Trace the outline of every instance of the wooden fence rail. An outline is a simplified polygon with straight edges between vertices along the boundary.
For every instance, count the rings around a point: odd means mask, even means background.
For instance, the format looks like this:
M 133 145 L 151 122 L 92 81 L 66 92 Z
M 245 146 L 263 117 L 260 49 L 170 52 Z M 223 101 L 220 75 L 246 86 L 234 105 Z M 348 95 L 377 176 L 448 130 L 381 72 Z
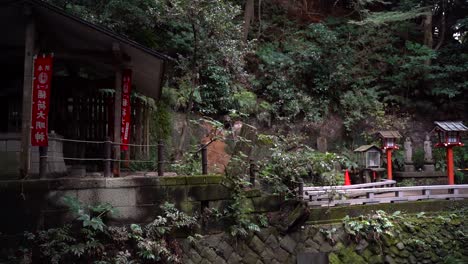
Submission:
M 319 189 L 321 187 L 314 187 L 315 189 L 311 190 L 310 187 L 304 187 L 303 196 L 310 206 L 325 206 L 348 205 L 364 204 L 385 203 L 392 203 L 433 199 L 441 199 L 445 200 L 456 199 L 464 199 L 468 198 L 468 185 L 433 185 L 431 186 L 394 187 L 376 188 L 362 188 L 358 189 L 342 188 L 331 188 L 331 187 Z

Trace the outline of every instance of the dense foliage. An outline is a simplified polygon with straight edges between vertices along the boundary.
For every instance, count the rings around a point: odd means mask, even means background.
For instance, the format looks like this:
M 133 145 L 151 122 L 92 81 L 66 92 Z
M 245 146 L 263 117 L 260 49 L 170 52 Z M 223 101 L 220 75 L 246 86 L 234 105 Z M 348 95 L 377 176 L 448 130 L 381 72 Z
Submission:
M 467 253 L 463 246 L 467 238 L 465 220 L 467 211 L 462 209 L 446 212 L 409 214 L 397 211 L 392 214 L 379 210 L 367 215 L 363 215 L 353 218 L 347 216 L 342 220 L 343 228 L 337 226 L 324 228 L 320 230 L 325 237 L 333 243 L 338 250 L 333 252 L 329 256 L 329 261 L 334 264 L 353 263 L 415 263 L 423 259 L 429 263 L 467 263 Z M 346 243 L 343 240 L 343 232 L 345 236 Z
M 174 1 L 150 0 L 105 0 L 97 1 L 75 0 L 48 0 L 67 10 L 126 35 L 144 44 L 167 53 L 175 59 L 175 66 L 167 83 L 166 91 L 174 108 L 188 112 L 195 111 L 212 115 L 231 113 L 272 117 L 282 121 L 309 120 L 318 121 L 334 113 L 343 117 L 345 127 L 349 130 L 363 122 L 373 122 L 380 127 L 379 116 L 397 112 L 426 113 L 430 111 L 443 117 L 460 118 L 466 109 L 466 92 L 468 84 L 468 49 L 467 45 L 468 7 L 466 1 L 424 0 L 381 1 L 377 0 L 315 1 L 278 1 L 178 0 Z
M 344 179 L 341 169 L 346 168 L 356 167 L 356 164 L 346 156 L 328 152 L 324 153 L 315 150 L 302 143 L 303 139 L 300 137 L 287 137 L 267 135 L 260 134 L 258 144 L 268 148 L 270 153 L 267 157 L 258 160 L 259 171 L 258 175 L 260 180 L 272 191 L 270 192 L 295 196 L 295 189 L 300 180 L 304 181 L 307 185 L 324 186 L 343 185 Z
M 162 213 L 151 222 L 143 226 L 136 224 L 132 224 L 128 226 L 109 226 L 105 224 L 105 218 L 110 214 L 119 213 L 109 204 L 101 204 L 94 206 L 85 205 L 71 197 L 65 197 L 64 201 L 76 218 L 71 222 L 60 227 L 34 232 L 25 232 L 23 244 L 11 255 L 10 260 L 14 263 L 138 263 L 182 263 L 179 255 L 181 250 L 177 241 L 174 237 L 174 232 L 184 228 L 189 231 L 198 225 L 196 218 L 189 216 L 175 208 L 173 204 L 165 203 L 160 208 Z M 195 239 L 198 235 L 189 238 Z

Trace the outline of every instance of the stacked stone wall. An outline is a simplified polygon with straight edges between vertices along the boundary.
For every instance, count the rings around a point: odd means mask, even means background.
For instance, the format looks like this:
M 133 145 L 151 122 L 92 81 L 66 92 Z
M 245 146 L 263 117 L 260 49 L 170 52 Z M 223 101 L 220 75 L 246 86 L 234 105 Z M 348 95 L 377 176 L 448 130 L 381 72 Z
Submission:
M 393 236 L 383 235 L 377 238 L 372 237 L 357 239 L 348 235 L 345 231 L 341 223 L 316 225 L 307 225 L 294 232 L 287 234 L 280 234 L 276 228 L 270 227 L 254 233 L 245 239 L 233 238 L 228 233 L 223 233 L 206 236 L 195 243 L 191 243 L 186 240 L 182 240 L 183 258 L 183 263 L 192 264 L 203 264 L 244 263 L 248 264 L 277 263 L 332 263 L 336 264 L 345 263 L 387 263 L 391 264 L 398 263 L 468 263 L 468 251 L 465 246 L 468 241 L 468 229 L 463 215 L 445 213 L 438 216 L 434 215 L 430 217 L 423 216 L 419 218 L 414 215 L 398 222 Z

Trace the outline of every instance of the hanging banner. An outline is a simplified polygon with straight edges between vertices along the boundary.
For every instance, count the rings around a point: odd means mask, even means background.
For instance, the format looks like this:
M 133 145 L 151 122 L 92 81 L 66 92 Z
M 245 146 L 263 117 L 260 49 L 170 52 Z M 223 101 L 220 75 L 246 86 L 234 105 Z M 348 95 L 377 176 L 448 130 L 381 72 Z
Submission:
M 34 56 L 33 69 L 33 85 L 32 100 L 31 133 L 31 146 L 48 146 L 48 121 L 51 81 L 52 77 L 53 55 L 43 55 L 41 56 Z
M 128 150 L 128 146 L 129 140 L 130 129 L 131 115 L 131 106 L 130 101 L 131 87 L 131 83 L 132 71 L 129 69 L 124 69 L 122 76 L 122 111 L 121 120 L 122 118 L 121 127 L 121 150 L 125 151 Z

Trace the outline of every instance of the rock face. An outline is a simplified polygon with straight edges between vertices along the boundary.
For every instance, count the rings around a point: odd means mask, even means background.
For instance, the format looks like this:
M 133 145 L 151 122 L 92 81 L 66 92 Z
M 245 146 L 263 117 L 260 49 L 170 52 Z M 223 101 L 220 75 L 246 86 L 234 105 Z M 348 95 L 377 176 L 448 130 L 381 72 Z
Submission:
M 199 241 L 193 244 L 183 242 L 183 263 L 243 263 L 247 264 L 266 263 L 296 263 L 307 264 L 318 263 L 345 264 L 386 263 L 393 264 L 416 263 L 468 263 L 468 253 L 464 244 L 468 230 L 463 217 L 440 216 L 436 218 L 424 218 L 402 219 L 398 231 L 391 236 L 382 234 L 379 238 L 371 237 L 351 238 L 345 233 L 342 224 L 333 224 L 316 226 L 308 225 L 301 226 L 298 230 L 285 233 L 280 232 L 278 228 L 273 227 L 265 228 L 258 232 L 255 232 L 246 238 L 234 238 L 225 233 L 205 236 Z

